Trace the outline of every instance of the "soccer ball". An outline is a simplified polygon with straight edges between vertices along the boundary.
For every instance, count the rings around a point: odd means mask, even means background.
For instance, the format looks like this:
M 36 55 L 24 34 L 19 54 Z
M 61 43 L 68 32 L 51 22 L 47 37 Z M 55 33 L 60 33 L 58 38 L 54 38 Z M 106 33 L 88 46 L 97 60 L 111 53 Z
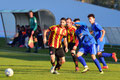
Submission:
M 12 69 L 11 68 L 7 68 L 5 71 L 5 75 L 9 77 L 13 76 L 14 73 Z

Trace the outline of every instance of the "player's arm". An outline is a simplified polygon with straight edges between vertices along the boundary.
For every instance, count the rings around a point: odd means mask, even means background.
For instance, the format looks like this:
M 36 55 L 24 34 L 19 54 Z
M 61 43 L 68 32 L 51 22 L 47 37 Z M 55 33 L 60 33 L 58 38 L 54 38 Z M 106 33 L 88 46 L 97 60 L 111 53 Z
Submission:
M 48 29 L 44 30 L 43 39 L 44 44 L 46 44 L 47 40 L 47 39 L 46 37 L 47 33 L 51 30 Z
M 68 45 L 67 40 L 67 36 L 64 36 L 64 41 L 63 42 L 65 47 L 65 51 L 68 52 Z
M 103 41 L 103 39 L 105 35 L 105 30 L 103 29 L 102 31 L 101 29 L 102 35 L 100 39 L 100 41 Z
M 105 31 L 102 27 L 101 25 L 97 24 L 96 25 L 97 29 L 98 29 L 102 32 L 102 36 L 99 38 L 101 42 L 102 40 L 103 42 L 103 39 L 105 35 Z
M 79 43 L 79 39 L 78 41 L 77 36 L 75 36 L 75 44 L 73 48 L 73 50 L 76 50 Z

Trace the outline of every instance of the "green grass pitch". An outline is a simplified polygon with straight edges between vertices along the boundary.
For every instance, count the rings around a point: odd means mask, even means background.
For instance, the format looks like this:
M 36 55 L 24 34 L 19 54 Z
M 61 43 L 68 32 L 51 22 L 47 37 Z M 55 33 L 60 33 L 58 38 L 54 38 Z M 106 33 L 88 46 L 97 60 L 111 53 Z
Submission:
M 11 51 L 7 51 L 1 50 L 0 53 L 0 80 L 119 80 L 120 78 L 120 64 L 108 63 L 109 68 L 108 70 L 104 70 L 104 74 L 102 75 L 100 75 L 98 70 L 93 62 L 87 62 L 88 65 L 90 69 L 90 71 L 86 73 L 81 73 L 82 69 L 83 71 L 83 67 L 79 62 L 79 66 L 80 70 L 79 72 L 75 72 L 74 69 L 74 64 L 73 62 L 69 60 L 69 57 L 66 58 L 66 63 L 64 64 L 59 72 L 60 73 L 59 75 L 51 74 L 49 70 L 50 70 L 51 65 L 49 59 L 49 55 L 39 54 L 30 53 L 19 52 Z M 4 72 L 6 68 L 12 68 L 14 71 L 14 76 L 10 77 L 6 77 Z M 68 62 L 67 60 L 68 59 Z
M 60 73 L 59 75 L 53 74 L 50 73 L 51 64 L 50 63 L 50 59 L 48 53 L 48 49 L 39 50 L 39 53 L 35 54 L 36 53 L 25 53 L 25 50 L 27 49 L 21 48 L 13 48 L 9 47 L 6 45 L 1 45 L 3 44 L 1 41 L 0 50 L 0 80 L 120 80 L 120 64 L 119 60 L 118 63 L 114 63 L 114 62 L 115 61 L 110 58 L 106 59 L 107 63 L 110 69 L 104 70 L 103 69 L 104 73 L 103 75 L 99 74 L 99 72 L 97 68 L 93 62 L 91 61 L 90 57 L 86 56 L 83 57 L 87 60 L 86 61 L 88 66 L 89 66 L 90 69 L 91 70 L 86 73 L 81 73 L 82 69 L 83 71 L 83 67 L 80 62 L 79 65 L 80 71 L 76 72 L 75 71 L 75 67 L 71 57 L 69 53 L 66 54 L 66 60 L 65 64 L 63 64 L 61 68 L 58 72 Z M 14 71 L 14 75 L 11 77 L 6 77 L 5 74 L 5 69 L 7 69 L 8 68 L 12 68 Z M 118 58 L 120 58 L 119 53 L 118 54 Z M 111 50 L 105 50 L 108 52 Z M 118 52 L 119 52 L 119 50 L 115 50 Z M 102 67 L 102 64 L 101 65 Z

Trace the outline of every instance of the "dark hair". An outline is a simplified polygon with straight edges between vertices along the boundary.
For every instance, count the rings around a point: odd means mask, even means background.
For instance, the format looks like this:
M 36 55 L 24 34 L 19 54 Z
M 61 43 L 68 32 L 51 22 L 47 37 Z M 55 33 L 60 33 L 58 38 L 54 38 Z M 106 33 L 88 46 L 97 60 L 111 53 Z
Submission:
M 66 22 L 66 18 L 63 17 L 59 20 L 65 20 Z
M 95 18 L 95 15 L 94 14 L 90 14 L 89 13 L 88 18 L 91 17 Z
M 66 20 L 70 19 L 72 22 L 72 19 L 71 18 L 67 18 Z
M 34 11 L 30 10 L 29 13 Z
M 80 21 L 80 19 L 78 18 L 76 18 L 72 21 L 77 22 L 75 21 Z

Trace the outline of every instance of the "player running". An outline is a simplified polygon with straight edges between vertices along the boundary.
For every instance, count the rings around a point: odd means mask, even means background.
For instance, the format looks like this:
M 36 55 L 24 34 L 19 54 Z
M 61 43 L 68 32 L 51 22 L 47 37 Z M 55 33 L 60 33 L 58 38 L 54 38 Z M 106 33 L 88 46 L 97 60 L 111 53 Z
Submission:
M 95 18 L 94 14 L 90 14 L 88 15 L 89 21 L 92 25 L 91 26 L 92 29 L 91 34 L 93 33 L 95 37 L 95 39 L 97 43 L 97 54 L 99 58 L 99 59 L 103 65 L 102 69 L 103 68 L 104 69 L 108 69 L 108 67 L 104 59 L 104 57 L 112 57 L 115 61 L 116 63 L 117 61 L 116 53 L 102 53 L 104 50 L 105 40 L 105 36 L 104 38 L 105 34 L 105 30 L 96 22 L 95 23 Z
M 35 51 L 33 52 L 37 53 L 38 51 L 37 44 L 38 46 L 37 41 L 38 43 L 37 39 L 37 35 L 36 31 L 37 27 L 37 21 L 36 17 L 33 16 L 33 12 L 31 11 L 29 11 L 30 21 L 30 33 L 28 35 L 30 39 L 31 34 L 33 37 L 35 47 Z M 31 52 L 31 48 L 28 46 L 29 47 L 27 51 L 27 52 Z
M 87 72 L 89 69 L 83 57 L 82 58 L 83 53 L 85 55 L 87 55 L 89 52 L 93 60 L 100 72 L 100 74 L 103 74 L 103 72 L 99 62 L 97 58 L 96 57 L 96 52 L 97 54 L 96 49 L 96 42 L 94 38 L 90 33 L 88 29 L 86 24 L 81 22 L 75 22 L 76 27 L 77 25 L 77 31 L 76 29 L 75 33 L 79 41 L 79 49 L 77 53 L 78 60 L 80 61 L 85 68 L 82 72 L 83 73 Z
M 79 71 L 78 64 L 78 60 L 76 56 L 76 50 L 79 42 L 78 41 L 77 39 L 76 41 L 77 37 L 75 35 L 76 27 L 74 26 L 73 25 L 72 19 L 71 18 L 67 18 L 66 21 L 66 23 L 67 27 L 66 25 L 67 35 L 68 49 L 70 50 L 71 54 L 72 57 L 75 64 L 75 71 Z
M 49 31 L 50 33 L 48 42 L 49 48 L 49 52 L 51 60 L 51 62 L 52 66 L 50 71 L 52 72 L 50 73 L 56 74 L 60 74 L 55 70 L 62 65 L 65 61 L 65 53 L 62 47 L 62 38 L 64 38 L 65 51 L 68 52 L 67 37 L 67 32 L 65 28 L 66 23 L 66 19 L 65 18 L 61 18 L 60 23 L 59 25 L 54 25 L 50 27 L 48 28 L 50 29 L 45 30 L 44 33 L 44 40 L 43 38 L 44 44 L 47 42 L 46 35 Z M 59 61 L 55 67 L 55 55 Z

